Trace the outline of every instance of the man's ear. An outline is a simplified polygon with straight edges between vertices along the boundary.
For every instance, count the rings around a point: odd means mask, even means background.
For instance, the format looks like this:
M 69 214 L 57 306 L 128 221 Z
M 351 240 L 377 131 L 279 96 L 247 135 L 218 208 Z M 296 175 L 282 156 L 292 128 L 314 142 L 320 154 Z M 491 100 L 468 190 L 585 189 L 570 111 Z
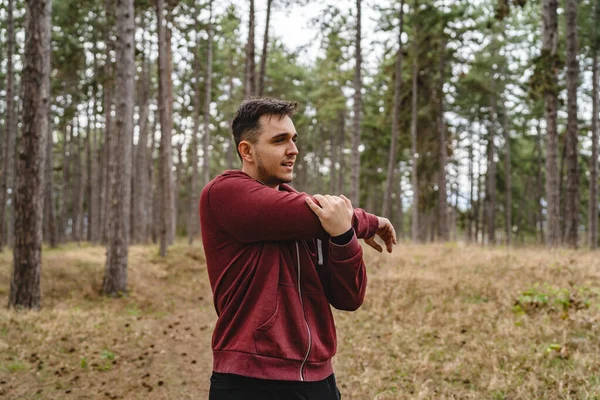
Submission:
M 247 141 L 241 141 L 238 146 L 238 150 L 243 160 L 247 162 L 252 163 L 253 161 L 253 148 L 251 144 Z

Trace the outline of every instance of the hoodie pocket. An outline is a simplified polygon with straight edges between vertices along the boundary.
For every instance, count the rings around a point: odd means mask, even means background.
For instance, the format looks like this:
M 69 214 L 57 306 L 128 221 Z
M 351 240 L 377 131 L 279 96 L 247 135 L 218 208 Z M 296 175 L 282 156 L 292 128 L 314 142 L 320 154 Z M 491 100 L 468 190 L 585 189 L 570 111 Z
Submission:
M 299 301 L 298 292 L 294 287 L 285 285 L 279 285 L 278 289 L 276 307 L 274 312 L 267 321 L 258 327 L 254 333 L 254 337 L 257 354 L 270 357 L 294 360 L 302 360 L 306 352 L 308 344 L 308 334 L 302 313 Z

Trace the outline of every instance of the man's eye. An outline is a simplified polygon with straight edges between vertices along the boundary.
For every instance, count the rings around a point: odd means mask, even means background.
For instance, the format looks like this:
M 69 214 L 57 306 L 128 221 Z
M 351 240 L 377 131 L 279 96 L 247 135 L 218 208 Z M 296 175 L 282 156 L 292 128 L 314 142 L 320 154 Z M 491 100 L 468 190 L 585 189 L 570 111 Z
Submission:
M 291 140 L 293 140 L 293 142 L 297 142 L 298 141 L 297 137 L 295 137 Z

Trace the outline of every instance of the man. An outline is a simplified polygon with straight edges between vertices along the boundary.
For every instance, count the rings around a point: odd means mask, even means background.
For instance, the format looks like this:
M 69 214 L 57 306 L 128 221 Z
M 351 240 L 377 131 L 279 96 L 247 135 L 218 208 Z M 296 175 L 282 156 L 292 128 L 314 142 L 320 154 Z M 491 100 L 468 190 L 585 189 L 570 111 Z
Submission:
M 336 350 L 336 333 L 330 305 L 341 310 L 355 311 L 364 301 L 367 279 L 359 238 L 378 250 L 383 250 L 374 240 L 375 235 L 382 237 L 389 253 L 396 242 L 394 229 L 388 220 L 353 208 L 349 200 L 343 196 L 315 195 L 311 197 L 286 185 L 292 181 L 293 168 L 298 152 L 296 145 L 299 136 L 290 117 L 295 113 L 296 103 L 270 99 L 254 99 L 241 103 L 232 123 L 232 129 L 238 153 L 243 163 L 242 171 L 227 171 L 210 182 L 203 190 L 200 202 L 201 231 L 215 307 L 218 317 L 212 339 L 213 367 L 209 400 L 228 399 L 307 399 L 330 400 L 342 398 L 335 383 L 331 360 Z

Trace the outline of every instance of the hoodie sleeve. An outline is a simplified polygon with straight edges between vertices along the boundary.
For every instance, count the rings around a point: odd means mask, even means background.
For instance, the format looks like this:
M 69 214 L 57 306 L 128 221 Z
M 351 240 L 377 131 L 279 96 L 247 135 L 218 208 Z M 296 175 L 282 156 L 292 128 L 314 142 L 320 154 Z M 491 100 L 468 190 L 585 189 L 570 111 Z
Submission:
M 219 225 L 234 238 L 239 241 L 245 243 L 264 241 L 301 240 L 318 238 L 329 241 L 329 235 L 324 231 L 318 218 L 305 202 L 305 197 L 311 197 L 307 193 L 281 191 L 270 188 L 249 177 L 243 176 L 227 176 L 214 182 L 203 191 L 201 202 L 201 211 L 210 212 Z M 377 228 L 377 217 L 360 209 L 354 209 L 353 226 L 358 238 L 370 237 L 374 235 Z
M 317 244 L 323 247 L 321 250 L 326 257 L 322 266 L 318 266 L 317 270 L 322 284 L 329 302 L 336 309 L 348 311 L 353 311 L 359 308 L 363 303 L 366 291 L 367 279 L 366 266 L 363 259 L 363 250 L 356 236 L 353 231 L 352 239 L 347 243 L 343 245 L 338 245 L 330 240 Z

